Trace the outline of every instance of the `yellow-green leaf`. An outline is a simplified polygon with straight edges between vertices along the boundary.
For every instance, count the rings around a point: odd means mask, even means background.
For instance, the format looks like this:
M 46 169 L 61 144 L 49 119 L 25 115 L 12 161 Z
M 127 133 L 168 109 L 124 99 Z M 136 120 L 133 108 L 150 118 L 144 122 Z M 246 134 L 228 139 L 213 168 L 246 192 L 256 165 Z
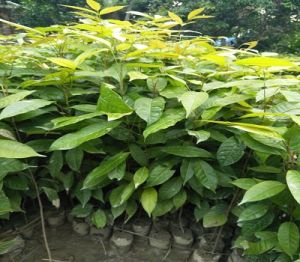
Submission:
M 73 70 L 76 69 L 76 63 L 73 62 L 73 61 L 63 58 L 48 58 L 48 60 L 55 64 L 56 64 L 63 67 L 69 68 Z
M 170 18 L 176 22 L 181 25 L 183 25 L 183 21 L 182 20 L 179 16 L 174 13 L 169 11 L 168 14 Z
M 236 62 L 238 65 L 249 66 L 256 66 L 264 68 L 265 67 L 290 67 L 295 66 L 295 64 L 288 60 L 284 59 L 267 57 L 252 57 L 254 58 L 249 58 L 237 60 Z
M 118 11 L 124 8 L 126 6 L 112 6 L 114 7 L 110 7 L 104 8 L 104 9 L 100 11 L 100 15 L 103 15 Z
M 192 11 L 188 14 L 188 20 L 192 20 L 193 19 L 205 10 L 205 8 L 198 8 L 200 9 L 196 9 Z
M 154 209 L 157 203 L 157 201 L 158 195 L 156 190 L 154 190 L 156 189 L 152 187 L 150 188 L 146 188 L 142 193 L 141 198 L 140 200 L 142 205 L 144 209 L 150 217 L 152 212 Z
M 101 5 L 97 2 L 93 0 L 86 0 L 87 3 L 93 10 L 98 11 L 101 9 Z

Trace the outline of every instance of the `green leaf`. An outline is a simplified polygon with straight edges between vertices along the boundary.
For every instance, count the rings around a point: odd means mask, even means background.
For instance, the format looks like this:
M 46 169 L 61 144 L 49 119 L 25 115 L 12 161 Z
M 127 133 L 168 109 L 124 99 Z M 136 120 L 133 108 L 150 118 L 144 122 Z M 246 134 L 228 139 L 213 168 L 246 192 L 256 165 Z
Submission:
M 148 164 L 148 158 L 144 151 L 143 151 L 141 147 L 136 144 L 130 144 L 129 147 L 130 153 L 132 157 L 139 165 L 143 166 L 147 166 Z
M 4 97 L 0 98 L 0 109 L 4 108 L 11 104 L 19 101 L 26 97 L 35 92 L 36 91 L 19 91 L 18 93 L 9 95 Z
M 138 209 L 138 207 L 135 201 L 131 199 L 127 202 L 126 208 L 125 212 L 126 210 L 127 217 L 125 221 L 126 224 L 133 216 L 134 216 Z
M 120 122 L 116 121 L 110 122 L 103 121 L 99 121 L 99 123 L 93 124 L 85 127 L 73 133 L 69 133 L 61 137 L 54 141 L 55 142 L 51 145 L 50 150 L 66 150 L 75 148 L 87 141 L 98 138 L 108 133 L 114 128 L 118 126 L 119 126 Z
M 83 218 L 87 217 L 92 213 L 93 207 L 91 204 L 88 204 L 84 207 L 81 206 L 83 205 L 78 205 L 73 208 L 71 212 L 71 214 L 75 216 L 76 217 Z
M 94 113 L 85 114 L 78 116 L 65 117 L 61 117 L 51 120 L 51 121 L 54 125 L 53 129 L 56 129 L 61 128 L 66 126 L 75 124 L 80 122 L 84 120 L 85 120 L 98 116 L 103 115 L 103 113 L 99 112 L 92 112 Z
M 165 105 L 165 100 L 161 97 L 157 97 L 153 99 L 144 97 L 136 100 L 134 106 L 135 111 L 138 116 L 147 122 L 148 126 L 160 119 L 161 115 L 162 116 Z
M 151 134 L 155 133 L 159 131 L 175 125 L 178 122 L 184 119 L 185 117 L 185 113 L 183 109 L 172 108 L 174 109 L 169 109 L 165 111 L 160 119 L 154 123 L 150 125 L 144 130 L 143 134 L 145 139 Z
M 0 216 L 8 213 L 12 211 L 13 211 L 9 200 L 8 198 L 2 190 L 0 192 Z
M 52 204 L 54 206 L 57 208 L 61 207 L 60 206 L 60 199 L 56 190 L 53 189 L 48 187 L 42 187 L 42 188 L 46 195 L 49 200 Z
M 63 166 L 63 162 L 64 162 L 63 158 L 62 151 L 57 151 L 53 152 L 49 160 L 48 168 L 50 173 L 52 177 L 58 177 Z
M 208 140 L 210 136 L 210 132 L 202 130 L 196 131 L 189 130 L 187 131 L 190 136 L 193 136 L 197 138 L 197 142 L 196 142 L 197 144 L 204 141 Z
M 148 168 L 144 167 L 142 167 L 138 169 L 135 173 L 133 177 L 134 185 L 136 189 L 138 187 L 146 181 L 149 176 L 149 172 Z
M 299 247 L 299 231 L 298 227 L 295 223 L 291 222 L 285 222 L 280 225 L 278 232 L 278 238 L 280 246 L 283 250 L 286 253 L 290 256 L 295 255 Z
M 238 222 L 246 221 L 250 220 L 257 219 L 263 216 L 267 213 L 268 209 L 268 206 L 265 204 L 254 204 L 249 206 L 243 210 L 239 217 Z
M 93 213 L 92 216 L 92 221 L 95 226 L 99 229 L 100 228 L 104 228 L 106 225 L 107 220 L 105 212 L 101 209 L 99 209 Z
M 251 202 L 258 201 L 269 198 L 278 194 L 283 191 L 286 187 L 286 185 L 277 181 L 273 181 L 269 180 L 270 181 L 264 181 L 257 184 L 251 187 L 245 194 L 240 204 L 240 205 L 245 203 L 247 202 Z
M 257 184 L 257 181 L 255 179 L 249 178 L 240 178 L 242 179 L 238 179 L 232 182 L 231 183 L 236 186 L 242 189 L 247 190 L 251 188 L 253 186 Z
M 101 163 L 98 167 L 94 169 L 89 173 L 84 181 L 83 188 L 90 188 L 95 186 L 100 183 L 105 175 L 106 175 L 126 160 L 129 155 L 129 153 L 125 153 L 121 152 L 109 158 L 101 162 Z
M 158 195 L 156 190 L 155 189 L 151 187 L 152 188 L 147 188 L 142 192 L 140 201 L 141 201 L 142 206 L 149 216 L 150 217 L 152 212 L 154 209 L 157 203 L 157 199 Z
M 149 77 L 147 80 L 147 85 L 149 89 L 153 92 L 159 92 L 163 90 L 167 85 L 167 81 L 166 78 L 158 77 Z
M 238 142 L 238 140 L 234 137 L 230 137 L 222 143 L 218 149 L 217 154 L 217 159 L 219 163 L 223 166 L 226 166 L 231 165 L 237 162 L 241 159 L 244 154 L 244 145 Z
M 159 190 L 158 196 L 160 200 L 165 200 L 170 199 L 176 195 L 181 189 L 183 184 L 182 185 L 182 181 L 181 177 L 173 177 L 162 185 Z
M 168 167 L 158 165 L 160 166 L 157 166 L 151 170 L 146 184 L 147 187 L 154 186 L 162 184 L 172 177 L 175 172 L 174 170 L 170 170 Z
M 68 150 L 65 156 L 66 160 L 67 163 L 71 170 L 78 172 L 80 170 L 81 164 L 83 160 L 84 154 L 83 150 L 79 148 L 73 148 L 75 149 Z
M 287 184 L 290 191 L 296 201 L 300 204 L 300 171 L 294 170 L 289 170 L 287 173 L 286 178 Z
M 215 191 L 217 187 L 218 181 L 217 175 L 215 171 L 207 162 L 201 160 L 194 162 L 194 166 L 195 176 L 200 183 L 205 187 L 210 190 Z
M 223 204 L 218 204 L 210 209 L 204 216 L 203 219 L 203 226 L 206 228 L 215 227 L 224 225 L 227 221 L 227 205 Z
M 165 200 L 157 202 L 157 206 L 156 204 L 154 211 L 153 209 L 152 215 L 154 218 L 165 215 L 171 211 L 173 207 L 173 203 L 171 199 L 167 200 Z
M 187 199 L 187 194 L 185 190 L 181 190 L 180 192 L 175 195 L 173 199 L 173 203 L 176 209 L 179 209 L 181 207 L 186 203 Z
M 108 84 L 103 84 L 101 87 L 99 100 L 98 101 L 97 109 L 107 115 L 109 121 L 117 119 L 127 115 L 130 115 L 133 111 L 123 100 L 121 96 L 112 90 Z
M 123 180 L 121 179 L 125 176 L 126 170 L 126 164 L 127 163 L 123 162 L 108 174 L 109 179 L 113 180 L 114 179 L 119 180 L 117 181 Z
M 131 196 L 134 192 L 135 188 L 135 186 L 133 182 L 129 182 L 131 183 L 128 183 L 121 194 L 121 204 L 125 203 Z
M 196 158 L 200 157 L 207 158 L 212 157 L 212 154 L 204 149 L 192 146 L 164 146 L 161 150 L 162 152 L 167 153 L 173 155 L 184 157 L 192 158 Z
M 24 158 L 35 157 L 39 157 L 43 156 L 41 155 L 36 152 L 30 147 L 24 144 L 20 143 L 16 141 L 6 140 L 0 139 L 0 157 L 5 158 Z
M 130 81 L 133 81 L 139 79 L 137 80 L 143 79 L 147 79 L 149 76 L 142 73 L 138 71 L 132 71 L 128 72 L 128 74 L 130 78 L 129 82 Z
M 180 169 L 180 174 L 183 180 L 183 185 L 185 185 L 193 176 L 195 172 L 194 171 L 194 161 L 188 159 L 184 159 L 182 162 Z
M 12 117 L 29 112 L 33 111 L 40 108 L 44 107 L 53 103 L 52 101 L 48 101 L 41 99 L 33 99 L 31 100 L 25 100 L 16 102 L 9 105 L 3 109 L 0 115 L 0 120 L 10 117 Z
M 196 109 L 205 102 L 208 98 L 209 97 L 207 93 L 203 92 L 188 91 L 179 97 L 179 100 L 183 105 L 186 111 L 186 117 L 188 118 L 195 109 Z

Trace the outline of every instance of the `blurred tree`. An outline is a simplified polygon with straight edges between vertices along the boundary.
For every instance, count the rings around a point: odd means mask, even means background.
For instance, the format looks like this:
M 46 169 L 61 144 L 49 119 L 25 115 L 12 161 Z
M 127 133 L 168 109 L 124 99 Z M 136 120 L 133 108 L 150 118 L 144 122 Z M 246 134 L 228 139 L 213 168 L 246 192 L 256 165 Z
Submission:
M 261 49 L 277 49 L 281 51 L 299 51 L 300 7 L 300 0 L 198 0 L 197 1 L 187 0 L 98 0 L 104 6 L 127 5 L 127 10 L 133 10 L 155 14 L 166 14 L 168 9 L 184 18 L 192 10 L 201 7 L 205 8 L 205 14 L 214 16 L 214 18 L 201 20 L 196 23 L 189 26 L 189 29 L 199 31 L 205 35 L 220 36 L 236 36 L 240 43 L 255 40 L 259 40 Z M 14 0 L 21 6 L 16 14 L 15 19 L 20 23 L 30 26 L 42 26 L 71 21 L 72 13 L 59 4 L 85 6 L 85 0 Z M 130 19 L 130 15 L 121 12 L 114 15 L 115 18 L 126 19 Z

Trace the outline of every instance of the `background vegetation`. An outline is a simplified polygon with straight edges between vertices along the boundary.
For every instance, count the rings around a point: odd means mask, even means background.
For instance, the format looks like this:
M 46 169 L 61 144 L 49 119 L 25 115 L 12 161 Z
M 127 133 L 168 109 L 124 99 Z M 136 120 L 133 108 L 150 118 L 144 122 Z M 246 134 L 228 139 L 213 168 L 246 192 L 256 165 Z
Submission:
M 259 50 L 270 50 L 288 53 L 300 53 L 300 38 L 299 34 L 300 22 L 300 2 L 297 0 L 226 0 L 222 1 L 216 0 L 201 0 L 197 1 L 185 0 L 167 0 L 163 1 L 157 0 L 107 0 L 100 1 L 103 6 L 122 5 L 128 5 L 127 9 L 154 14 L 164 15 L 170 10 L 182 17 L 186 17 L 189 12 L 201 6 L 206 9 L 206 14 L 214 16 L 214 18 L 191 25 L 189 28 L 210 36 L 237 36 L 239 44 L 250 41 L 259 40 Z M 63 8 L 60 4 L 68 4 L 81 6 L 85 6 L 85 0 L 53 0 L 49 1 L 43 0 L 15 0 L 14 2 L 19 3 L 20 7 L 15 14 L 15 20 L 19 23 L 31 26 L 46 26 L 58 23 L 60 24 L 72 21 L 72 15 Z M 118 18 L 125 18 L 125 13 L 120 13 Z

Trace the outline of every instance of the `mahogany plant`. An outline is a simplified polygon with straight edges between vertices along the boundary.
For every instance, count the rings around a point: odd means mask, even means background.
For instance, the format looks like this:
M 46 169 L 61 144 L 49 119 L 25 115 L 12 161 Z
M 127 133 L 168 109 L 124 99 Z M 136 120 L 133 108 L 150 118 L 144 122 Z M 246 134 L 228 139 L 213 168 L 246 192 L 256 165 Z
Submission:
M 223 227 L 231 218 L 236 220 L 239 233 L 234 246 L 242 249 L 253 260 L 292 261 L 298 258 L 300 213 L 300 171 L 298 157 L 300 150 L 299 57 L 282 58 L 273 53 L 259 53 L 252 49 L 254 43 L 248 43 L 248 48 L 215 47 L 211 38 L 204 36 L 191 36 L 195 33 L 183 29 L 185 25 L 202 21 L 204 8 L 192 11 L 185 20 L 170 11 L 167 16 L 152 16 L 137 12 L 130 12 L 137 21 L 123 21 L 102 18 L 107 14 L 121 10 L 123 6 L 110 7 L 102 9 L 99 3 L 89 0 L 86 8 L 69 6 L 80 19 L 67 26 L 30 28 L 0 20 L 24 31 L 16 35 L 1 36 L 0 57 L 1 92 L 0 105 L 0 149 L 1 173 L 0 210 L 1 218 L 8 219 L 11 212 L 22 212 L 23 202 L 30 198 L 36 198 L 31 174 L 37 182 L 40 194 L 44 195 L 59 209 L 61 197 L 67 195 L 75 205 L 71 212 L 78 217 L 89 217 L 97 227 L 104 227 L 109 220 L 124 216 L 128 220 L 141 209 L 154 218 L 188 207 L 193 210 L 195 221 L 202 221 L 205 228 Z

